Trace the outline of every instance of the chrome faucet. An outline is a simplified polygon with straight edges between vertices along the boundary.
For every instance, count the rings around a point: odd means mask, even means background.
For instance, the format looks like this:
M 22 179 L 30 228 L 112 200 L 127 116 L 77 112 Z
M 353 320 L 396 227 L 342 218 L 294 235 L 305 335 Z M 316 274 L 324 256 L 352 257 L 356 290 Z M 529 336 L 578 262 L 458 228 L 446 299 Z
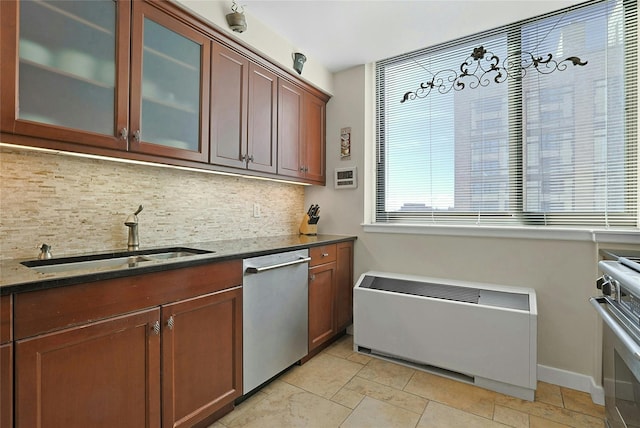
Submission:
M 132 214 L 128 216 L 124 224 L 129 228 L 127 248 L 130 251 L 139 249 L 138 219 L 137 215 L 143 210 L 143 206 L 141 204 L 138 209 Z

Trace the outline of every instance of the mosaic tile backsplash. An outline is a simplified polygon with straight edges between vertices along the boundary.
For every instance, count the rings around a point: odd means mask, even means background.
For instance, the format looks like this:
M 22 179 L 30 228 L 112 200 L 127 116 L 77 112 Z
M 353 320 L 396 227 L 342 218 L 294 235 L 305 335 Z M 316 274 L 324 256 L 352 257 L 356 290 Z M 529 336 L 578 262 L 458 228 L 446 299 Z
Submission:
M 142 204 L 145 208 L 138 216 L 141 248 L 217 240 L 295 234 L 304 211 L 304 187 L 285 183 L 181 170 L 149 165 L 141 165 L 3 147 L 0 151 L 0 259 L 36 258 L 40 243 L 51 244 L 54 257 L 83 252 L 126 249 L 128 231 L 123 221 Z M 260 218 L 253 217 L 254 202 L 260 204 Z

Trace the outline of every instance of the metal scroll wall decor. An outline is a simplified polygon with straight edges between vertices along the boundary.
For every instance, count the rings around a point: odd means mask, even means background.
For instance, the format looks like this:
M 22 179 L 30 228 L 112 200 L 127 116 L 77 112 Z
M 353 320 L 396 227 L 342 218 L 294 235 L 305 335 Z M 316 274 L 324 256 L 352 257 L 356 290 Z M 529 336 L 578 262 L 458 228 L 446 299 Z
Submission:
M 491 82 L 501 83 L 509 79 L 520 80 L 524 78 L 528 70 L 534 69 L 541 74 L 550 74 L 556 70 L 563 71 L 571 64 L 575 66 L 585 66 L 588 61 L 583 61 L 578 57 L 572 56 L 560 61 L 555 60 L 550 53 L 546 57 L 536 56 L 528 52 L 518 52 L 507 56 L 501 63 L 498 56 L 481 46 L 473 49 L 472 53 L 460 66 L 460 74 L 451 69 L 442 70 L 434 74 L 431 80 L 420 84 L 419 88 L 413 91 L 406 92 L 400 103 L 418 98 L 425 98 L 434 90 L 445 95 L 453 89 L 460 91 L 467 87 L 475 88 L 488 86 Z

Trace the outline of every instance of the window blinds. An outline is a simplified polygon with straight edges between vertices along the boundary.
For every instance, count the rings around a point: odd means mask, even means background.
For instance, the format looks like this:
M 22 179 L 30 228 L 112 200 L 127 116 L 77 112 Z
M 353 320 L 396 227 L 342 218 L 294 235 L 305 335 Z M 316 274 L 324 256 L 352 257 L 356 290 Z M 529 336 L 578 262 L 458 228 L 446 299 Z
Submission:
M 589 3 L 382 61 L 377 63 L 377 179 L 376 222 L 553 225 L 587 227 L 637 227 L 637 164 L 636 1 L 611 0 Z M 488 74 L 475 89 L 471 78 L 463 89 L 454 85 L 452 80 L 471 53 L 481 46 L 500 59 L 498 66 L 509 67 L 506 57 L 522 60 L 524 70 L 502 74 L 502 84 L 492 81 L 496 74 Z M 549 53 L 557 62 L 574 55 L 587 62 L 585 66 L 567 65 L 566 70 L 540 67 L 541 74 L 528 64 L 526 52 L 546 59 Z M 426 96 L 401 102 L 405 93 L 429 82 L 436 84 Z

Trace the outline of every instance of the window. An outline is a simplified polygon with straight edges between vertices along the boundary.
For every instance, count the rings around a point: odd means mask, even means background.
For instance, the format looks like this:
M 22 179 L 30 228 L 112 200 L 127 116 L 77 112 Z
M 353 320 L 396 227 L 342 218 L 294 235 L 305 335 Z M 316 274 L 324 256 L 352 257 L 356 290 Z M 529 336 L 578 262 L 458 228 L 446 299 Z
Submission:
M 590 2 L 490 31 L 381 61 L 376 64 L 377 118 L 376 223 L 490 224 L 586 227 L 638 227 L 636 1 L 609 0 Z M 529 67 L 497 84 L 492 73 L 481 85 L 450 86 L 451 73 L 460 74 L 461 63 L 480 45 L 499 58 L 499 66 L 507 67 L 506 57 L 521 59 L 520 52 L 529 52 L 544 59 L 550 54 L 557 63 L 572 55 L 588 62 L 583 67 L 561 62 L 558 70 L 541 73 Z M 422 86 L 434 78 L 450 88 Z M 405 102 L 401 102 L 406 92 L 416 91 Z

